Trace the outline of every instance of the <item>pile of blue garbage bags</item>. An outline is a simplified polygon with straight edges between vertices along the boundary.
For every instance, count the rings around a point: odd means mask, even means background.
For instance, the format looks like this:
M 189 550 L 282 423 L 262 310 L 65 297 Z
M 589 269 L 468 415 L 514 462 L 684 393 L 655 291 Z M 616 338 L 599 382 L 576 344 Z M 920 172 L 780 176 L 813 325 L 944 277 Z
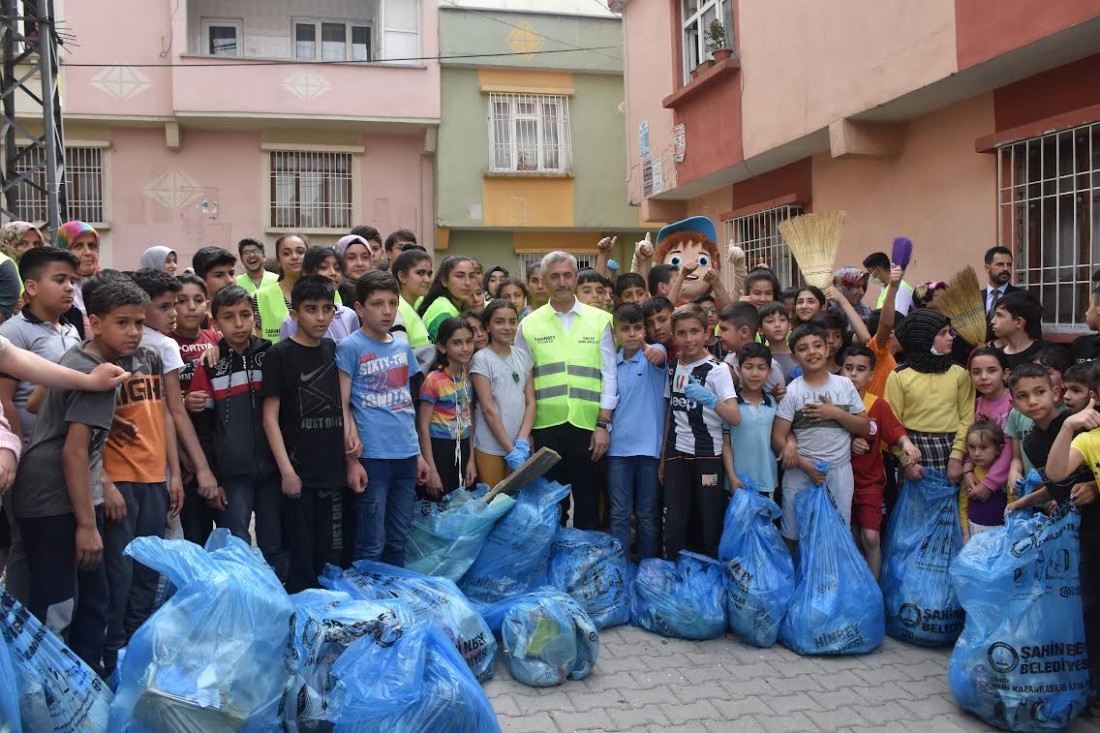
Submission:
M 256 550 L 218 529 L 203 548 L 181 540 L 136 539 L 125 552 L 164 576 L 171 594 L 131 639 L 108 686 L 16 601 L 0 590 L 0 731 L 143 731 L 278 730 L 494 731 L 500 728 L 482 685 L 504 664 L 513 678 L 534 688 L 583 679 L 597 669 L 603 629 L 628 623 L 666 637 L 708 641 L 729 632 L 742 642 L 762 649 L 778 642 L 803 655 L 865 654 L 878 648 L 887 634 L 910 644 L 954 647 L 949 668 L 949 684 L 960 705 L 1003 729 L 1026 731 L 1063 729 L 1082 711 L 1088 687 L 1076 563 L 1077 511 L 1067 507 L 1051 516 L 1012 515 L 1003 528 L 976 536 L 963 548 L 954 516 L 955 489 L 942 476 L 929 471 L 921 481 L 906 483 L 887 529 L 881 586 L 872 576 L 824 485 L 800 491 L 794 503 L 801 533 L 796 561 L 776 529 L 779 506 L 753 489 L 736 491 L 729 502 L 718 559 L 686 551 L 673 560 L 647 559 L 632 565 L 619 541 L 605 533 L 560 527 L 560 504 L 569 488 L 540 478 L 513 497 L 485 498 L 486 489 L 456 492 L 441 504 L 418 506 L 404 569 L 369 560 L 324 570 L 318 588 L 289 596 Z

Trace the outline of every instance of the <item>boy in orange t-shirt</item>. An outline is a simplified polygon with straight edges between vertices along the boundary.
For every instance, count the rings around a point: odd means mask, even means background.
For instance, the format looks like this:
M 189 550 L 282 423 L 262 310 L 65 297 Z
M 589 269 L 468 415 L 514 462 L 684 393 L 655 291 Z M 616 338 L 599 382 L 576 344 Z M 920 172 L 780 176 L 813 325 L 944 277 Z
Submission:
M 168 512 L 179 513 L 182 491 L 175 427 L 167 406 L 161 356 L 151 349 L 139 346 L 131 356 L 120 358 L 117 363 L 131 373 L 119 388 L 115 416 L 132 424 L 137 432 L 132 441 L 124 442 L 114 435 L 109 438 L 104 452 L 102 475 L 105 513 L 104 554 L 110 597 L 104 659 L 105 672 L 109 675 L 117 661 L 117 653 L 153 610 L 159 577 L 156 572 L 123 555 L 124 548 L 135 537 L 149 536 L 164 537 Z M 167 481 L 166 466 L 170 472 L 171 482 Z M 160 298 L 151 298 L 151 305 Z

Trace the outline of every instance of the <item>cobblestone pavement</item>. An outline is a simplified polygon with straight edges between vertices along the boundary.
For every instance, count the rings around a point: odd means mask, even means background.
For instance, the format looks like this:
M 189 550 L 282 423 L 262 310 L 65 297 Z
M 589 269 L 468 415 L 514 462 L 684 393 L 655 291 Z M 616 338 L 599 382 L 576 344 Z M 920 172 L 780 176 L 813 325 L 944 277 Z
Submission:
M 645 731 L 649 733 L 757 731 L 919 731 L 926 733 L 993 730 L 979 719 L 960 710 L 947 687 L 946 672 L 949 651 L 918 648 L 887 638 L 879 652 L 859 657 L 803 658 L 781 646 L 763 650 L 746 646 L 729 635 L 704 643 L 665 639 L 631 626 L 608 629 L 601 637 L 600 659 L 590 678 L 548 689 L 532 689 L 512 680 L 505 665 L 499 663 L 496 677 L 485 686 L 505 733 L 535 732 L 608 731 Z M 1100 732 L 1100 721 L 1079 721 L 1069 730 L 1074 733 Z

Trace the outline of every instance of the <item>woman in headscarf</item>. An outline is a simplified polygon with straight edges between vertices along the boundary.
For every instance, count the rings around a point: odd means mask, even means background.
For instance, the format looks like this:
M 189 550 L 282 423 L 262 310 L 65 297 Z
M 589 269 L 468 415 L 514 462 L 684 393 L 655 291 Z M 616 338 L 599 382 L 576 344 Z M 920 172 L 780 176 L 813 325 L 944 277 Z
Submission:
M 952 482 L 957 484 L 961 478 L 966 432 L 973 419 L 975 398 L 973 385 L 967 370 L 953 363 L 951 353 L 955 335 L 948 317 L 930 308 L 917 308 L 912 310 L 896 328 L 896 334 L 903 350 L 898 360 L 901 366 L 888 376 L 883 395 L 916 446 L 921 450 L 921 462 L 905 466 L 906 477 L 912 480 L 920 479 L 927 467 L 946 473 Z
M 12 221 L 0 228 L 0 322 L 7 320 L 18 311 L 23 291 L 23 284 L 18 271 L 18 262 L 23 253 L 31 248 L 43 246 L 44 240 L 39 230 L 32 223 L 21 221 Z
M 177 253 L 169 247 L 163 246 L 154 246 L 147 249 L 140 258 L 137 269 L 151 269 L 165 272 L 170 275 L 175 276 L 178 270 L 178 260 Z
M 842 293 L 861 319 L 865 321 L 869 318 L 872 311 L 870 307 L 861 302 L 866 293 L 870 273 L 851 267 L 842 267 L 834 273 L 833 285 Z
M 22 254 L 32 248 L 44 246 L 44 239 L 38 228 L 33 223 L 22 221 L 12 221 L 0 228 L 0 252 L 17 261 L 17 263 Z
M 80 263 L 77 272 L 77 279 L 74 283 L 74 307 L 65 317 L 69 322 L 74 324 L 81 333 L 81 338 L 90 333 L 83 299 L 82 288 L 85 281 L 99 271 L 100 236 L 92 226 L 82 221 L 72 220 L 61 225 L 56 232 L 57 247 L 71 251 L 78 259 Z
M 341 262 L 342 276 L 342 284 L 337 288 L 343 304 L 351 308 L 355 301 L 355 284 L 358 278 L 373 268 L 373 258 L 370 244 L 364 237 L 352 234 L 339 238 L 334 248 Z

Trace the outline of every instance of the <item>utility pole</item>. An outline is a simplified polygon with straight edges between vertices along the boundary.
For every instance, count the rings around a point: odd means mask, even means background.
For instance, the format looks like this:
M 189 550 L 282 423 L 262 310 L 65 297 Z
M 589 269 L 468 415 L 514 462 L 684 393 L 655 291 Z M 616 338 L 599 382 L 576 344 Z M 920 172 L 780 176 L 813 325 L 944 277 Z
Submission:
M 0 0 L 0 41 L 3 53 L 3 67 L 0 76 L 0 99 L 3 105 L 0 120 L 0 140 L 3 146 L 3 166 L 0 170 L 0 216 L 4 221 L 19 220 L 42 221 L 52 234 L 68 217 L 68 201 L 65 171 L 65 154 L 60 95 L 58 89 L 58 51 L 60 42 L 55 23 L 53 0 Z

